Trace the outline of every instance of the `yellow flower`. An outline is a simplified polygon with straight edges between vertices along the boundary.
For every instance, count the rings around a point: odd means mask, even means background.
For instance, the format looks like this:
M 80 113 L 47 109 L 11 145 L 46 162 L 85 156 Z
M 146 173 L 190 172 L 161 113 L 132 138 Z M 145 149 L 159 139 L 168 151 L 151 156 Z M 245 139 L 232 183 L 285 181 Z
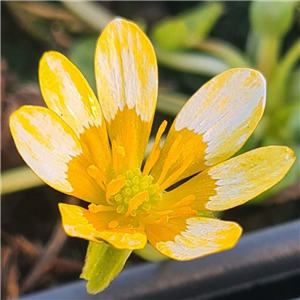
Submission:
M 18 150 L 25 161 L 45 183 L 62 192 L 77 197 L 90 203 L 87 209 L 73 205 L 59 204 L 65 231 L 69 235 L 98 243 L 106 242 L 119 249 L 142 249 L 148 242 L 162 254 L 177 260 L 188 260 L 234 247 L 241 234 L 241 227 L 234 222 L 222 221 L 214 217 L 212 213 L 229 209 L 242 204 L 274 185 L 284 176 L 294 162 L 294 154 L 289 148 L 278 146 L 263 147 L 230 159 L 243 145 L 257 125 L 264 111 L 266 83 L 260 72 L 249 69 L 231 69 L 214 78 L 202 87 L 186 104 L 173 122 L 163 146 L 159 145 L 167 124 L 163 122 L 158 130 L 151 153 L 143 165 L 144 152 L 150 135 L 157 99 L 157 66 L 154 51 L 148 39 L 134 24 L 118 18 L 107 26 L 98 40 L 95 57 L 95 69 L 99 103 L 82 74 L 67 58 L 56 52 L 45 53 L 40 62 L 39 75 L 41 90 L 48 108 L 24 106 L 12 114 L 10 120 L 11 131 Z

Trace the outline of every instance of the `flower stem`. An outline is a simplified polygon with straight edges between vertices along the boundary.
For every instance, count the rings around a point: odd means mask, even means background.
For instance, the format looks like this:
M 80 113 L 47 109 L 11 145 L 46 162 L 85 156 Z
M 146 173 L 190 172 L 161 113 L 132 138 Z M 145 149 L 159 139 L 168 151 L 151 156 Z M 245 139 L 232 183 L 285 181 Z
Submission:
M 278 60 L 279 52 L 281 44 L 281 39 L 275 36 L 262 36 L 264 37 L 260 37 L 260 44 L 258 49 L 257 64 L 257 68 L 263 73 L 267 80 L 268 81 L 273 72 Z
M 252 30 L 250 29 L 248 36 L 247 35 L 246 47 L 245 51 L 248 58 L 252 61 L 253 61 L 256 59 L 256 55 L 259 44 L 259 36 L 252 28 Z
M 283 73 L 288 74 L 290 73 L 292 68 L 300 58 L 300 39 L 298 39 L 290 48 L 283 58 L 281 60 L 278 65 L 278 68 L 280 68 L 281 72 L 285 72 Z
M 285 101 L 286 91 L 287 82 L 290 74 L 291 74 L 293 68 L 296 64 L 300 57 L 300 39 L 298 39 L 288 51 L 278 64 L 269 82 L 268 93 L 268 99 L 270 99 L 266 110 L 267 114 L 271 114 L 278 109 L 279 106 L 282 105 L 282 102 Z

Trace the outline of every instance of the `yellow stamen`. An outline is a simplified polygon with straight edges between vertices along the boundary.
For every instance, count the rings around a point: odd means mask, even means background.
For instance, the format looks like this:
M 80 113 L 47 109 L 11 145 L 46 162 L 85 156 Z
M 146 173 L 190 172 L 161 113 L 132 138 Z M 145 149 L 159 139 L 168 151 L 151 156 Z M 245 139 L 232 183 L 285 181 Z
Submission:
M 180 168 L 175 171 L 165 180 L 163 184 L 160 185 L 159 190 L 160 192 L 164 190 L 173 184 L 176 180 L 188 167 L 193 160 L 193 156 L 190 156 L 188 159 L 183 162 Z
M 148 157 L 145 164 L 143 172 L 143 176 L 144 175 L 150 174 L 149 173 L 158 159 L 160 152 L 160 143 L 162 135 L 163 134 L 165 130 L 167 125 L 167 121 L 165 119 L 160 126 L 157 132 L 153 146 L 149 156 Z
M 197 211 L 192 209 L 193 208 L 187 207 L 184 207 L 180 208 L 169 214 L 167 215 L 170 217 L 177 217 L 187 215 L 197 215 Z
M 126 156 L 125 155 L 125 151 L 124 147 L 120 146 L 117 146 L 115 152 L 116 150 L 116 153 L 122 157 Z
M 169 219 L 169 218 L 168 214 L 165 214 L 158 219 L 157 218 L 153 218 L 153 214 L 151 214 L 150 218 L 147 218 L 146 221 L 147 224 L 156 224 L 167 223 Z
M 105 182 L 106 181 L 105 174 L 98 168 L 94 165 L 90 165 L 87 169 L 87 171 L 88 175 L 95 179 L 95 180 L 100 187 L 105 191 L 106 191 Z
M 155 223 L 159 224 L 163 223 L 167 223 L 169 219 L 169 216 L 167 215 L 162 216 L 159 220 L 158 219 Z
M 178 217 L 182 216 L 191 215 L 197 215 L 197 211 L 192 209 L 192 208 L 185 206 L 185 207 L 175 208 L 177 206 L 189 204 L 190 203 L 194 200 L 195 196 L 193 195 L 189 195 L 178 202 L 168 207 L 167 210 L 161 211 L 151 212 L 151 218 L 147 219 L 147 223 L 153 224 L 166 223 L 167 223 L 170 218 Z M 170 210 L 171 206 L 172 207 L 176 209 L 174 209 Z M 156 218 L 159 217 L 159 219 Z
M 112 152 L 113 168 L 115 172 L 115 174 L 119 174 L 120 172 L 121 167 L 123 158 L 125 157 L 125 148 L 117 144 L 117 143 L 114 139 L 112 142 Z
M 109 211 L 114 211 L 115 209 L 115 207 L 111 206 L 100 205 L 96 205 L 92 203 L 92 204 L 89 205 L 88 208 L 92 213 L 104 212 Z
M 115 220 L 110 222 L 109 221 L 108 227 L 109 229 L 113 229 L 119 226 L 119 222 Z
M 136 209 L 146 200 L 149 198 L 149 194 L 148 191 L 144 191 L 142 192 L 137 194 L 129 201 L 128 206 L 127 213 L 126 211 L 125 217 L 127 217 Z
M 165 214 L 164 214 L 158 218 L 156 217 L 153 218 L 153 216 L 151 213 L 151 218 L 147 218 L 146 223 L 151 224 L 157 224 L 166 223 L 168 222 L 170 218 L 175 218 L 183 216 L 193 215 L 197 215 L 197 211 L 192 209 L 189 207 L 183 207 L 176 210 L 168 211 L 164 211 Z
M 159 211 L 152 209 L 151 214 L 151 216 L 156 217 L 154 218 L 161 217 L 162 215 L 166 215 L 173 212 L 175 210 L 173 209 L 159 210 Z
M 180 148 L 181 136 L 180 134 L 175 140 L 170 148 L 164 164 L 162 172 L 157 182 L 159 185 L 162 183 L 166 175 L 173 163 L 177 160 L 180 155 L 182 150 L 182 145 Z
M 189 195 L 185 197 L 181 200 L 167 207 L 167 209 L 175 208 L 178 207 L 183 206 L 187 206 L 192 203 L 195 199 L 195 195 Z
M 130 160 L 132 159 L 132 155 L 134 155 L 133 151 L 133 147 L 135 147 L 134 141 L 136 141 L 136 129 L 134 123 L 130 123 L 126 129 L 126 146 L 125 144 L 126 154 L 125 158 L 126 160 L 126 165 L 129 166 L 130 166 Z
M 109 198 L 113 195 L 117 194 L 121 189 L 121 188 L 125 186 L 126 180 L 127 179 L 123 176 L 121 176 L 115 179 L 114 179 L 108 183 L 107 187 L 106 196 L 106 201 L 110 204 L 114 204 L 110 202 Z

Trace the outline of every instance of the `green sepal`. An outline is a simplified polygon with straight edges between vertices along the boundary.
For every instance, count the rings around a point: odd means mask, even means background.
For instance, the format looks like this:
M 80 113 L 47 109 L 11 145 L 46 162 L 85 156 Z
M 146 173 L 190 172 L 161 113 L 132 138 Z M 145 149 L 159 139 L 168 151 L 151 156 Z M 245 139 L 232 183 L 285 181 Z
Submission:
M 217 218 L 216 215 L 216 213 L 214 213 L 207 211 L 198 211 L 197 214 L 198 217 L 213 218 L 213 219 Z
M 104 290 L 116 276 L 120 273 L 124 266 L 128 258 L 132 251 L 125 249 L 118 249 L 108 244 L 104 243 L 99 243 L 89 242 L 84 267 L 82 272 L 80 278 L 84 279 L 88 281 L 86 286 L 87 292 L 91 294 L 95 294 L 100 292 Z
M 151 262 L 158 262 L 167 260 L 170 259 L 166 256 L 157 251 L 151 244 L 147 243 L 145 247 L 142 249 L 135 250 L 134 253 L 135 254 L 144 259 Z

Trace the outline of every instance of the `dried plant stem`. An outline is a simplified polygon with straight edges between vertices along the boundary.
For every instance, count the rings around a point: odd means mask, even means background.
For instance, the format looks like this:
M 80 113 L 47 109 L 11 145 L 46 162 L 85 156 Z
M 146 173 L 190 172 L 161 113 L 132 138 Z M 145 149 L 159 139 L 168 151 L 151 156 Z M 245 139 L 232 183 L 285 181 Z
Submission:
M 41 254 L 40 257 L 29 274 L 28 275 L 21 286 L 21 292 L 23 293 L 29 290 L 34 287 L 36 283 L 40 278 L 49 264 L 57 255 L 63 246 L 67 239 L 67 235 L 65 233 L 63 229 L 60 221 L 58 221 L 49 240 Z M 78 203 L 78 200 L 72 197 L 68 197 L 66 202 L 74 204 Z

